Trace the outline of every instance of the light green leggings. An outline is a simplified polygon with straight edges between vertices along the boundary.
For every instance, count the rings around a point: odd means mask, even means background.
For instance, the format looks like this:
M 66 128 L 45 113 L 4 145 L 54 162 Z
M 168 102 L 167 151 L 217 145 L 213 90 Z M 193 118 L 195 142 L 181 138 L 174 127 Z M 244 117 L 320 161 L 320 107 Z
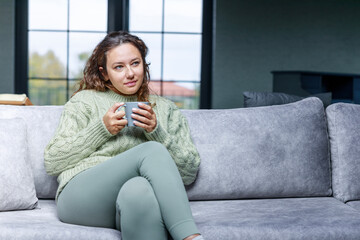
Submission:
M 159 240 L 168 240 L 168 231 L 174 240 L 180 240 L 190 235 L 199 233 L 194 222 L 186 193 L 178 169 L 166 148 L 158 142 L 147 142 L 137 146 L 77 175 L 68 183 L 59 196 L 57 204 L 58 214 L 61 221 L 68 223 L 90 226 L 121 229 L 123 240 L 138 240 L 142 239 Z

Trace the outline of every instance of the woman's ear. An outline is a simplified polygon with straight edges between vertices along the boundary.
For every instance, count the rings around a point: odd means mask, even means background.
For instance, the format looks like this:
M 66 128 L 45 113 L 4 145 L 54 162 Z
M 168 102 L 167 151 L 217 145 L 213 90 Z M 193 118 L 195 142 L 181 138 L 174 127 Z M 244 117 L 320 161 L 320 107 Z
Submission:
M 100 71 L 105 80 L 106 81 L 110 80 L 109 79 L 107 74 L 103 67 L 99 67 L 99 71 Z

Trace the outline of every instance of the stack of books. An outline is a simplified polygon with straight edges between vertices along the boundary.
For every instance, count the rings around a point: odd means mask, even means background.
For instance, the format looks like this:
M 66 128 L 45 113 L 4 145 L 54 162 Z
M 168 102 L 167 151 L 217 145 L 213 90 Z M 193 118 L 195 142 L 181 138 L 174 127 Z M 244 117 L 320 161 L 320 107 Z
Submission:
M 5 105 L 25 105 L 23 106 L 33 105 L 29 99 L 26 95 L 27 94 L 0 94 L 0 104 Z

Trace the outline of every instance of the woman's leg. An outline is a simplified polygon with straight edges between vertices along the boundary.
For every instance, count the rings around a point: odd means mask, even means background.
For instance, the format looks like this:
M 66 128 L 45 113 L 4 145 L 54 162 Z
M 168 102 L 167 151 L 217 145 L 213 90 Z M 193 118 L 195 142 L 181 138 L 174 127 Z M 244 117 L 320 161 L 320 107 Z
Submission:
M 139 145 L 107 161 L 81 173 L 69 182 L 60 195 L 58 199 L 58 211 L 59 217 L 62 221 L 75 224 L 115 228 L 115 215 L 116 211 L 115 204 L 118 194 L 122 186 L 130 179 L 139 176 L 141 176 L 148 180 L 152 187 L 160 208 L 161 214 L 167 229 L 175 240 L 181 240 L 188 236 L 198 232 L 192 216 L 184 186 L 176 166 L 167 149 L 159 143 L 155 142 L 148 142 Z
M 117 214 L 117 226 L 121 225 L 122 235 L 122 239 L 145 239 L 168 240 L 168 234 L 165 226 L 163 222 L 158 202 L 156 198 L 153 190 L 149 182 L 144 177 L 134 177 L 126 182 L 121 189 L 116 202 Z

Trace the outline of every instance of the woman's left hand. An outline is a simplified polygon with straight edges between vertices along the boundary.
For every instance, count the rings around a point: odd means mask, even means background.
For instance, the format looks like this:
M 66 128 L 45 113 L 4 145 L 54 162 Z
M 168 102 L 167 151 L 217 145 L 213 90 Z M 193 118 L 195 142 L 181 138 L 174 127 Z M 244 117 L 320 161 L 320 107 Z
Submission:
M 134 125 L 138 126 L 146 130 L 148 133 L 153 131 L 156 127 L 157 126 L 157 122 L 156 115 L 151 106 L 147 105 L 148 104 L 139 103 L 139 105 L 137 105 L 141 108 L 134 108 L 133 110 L 133 114 L 130 116 L 134 119 L 138 121 L 134 121 Z

